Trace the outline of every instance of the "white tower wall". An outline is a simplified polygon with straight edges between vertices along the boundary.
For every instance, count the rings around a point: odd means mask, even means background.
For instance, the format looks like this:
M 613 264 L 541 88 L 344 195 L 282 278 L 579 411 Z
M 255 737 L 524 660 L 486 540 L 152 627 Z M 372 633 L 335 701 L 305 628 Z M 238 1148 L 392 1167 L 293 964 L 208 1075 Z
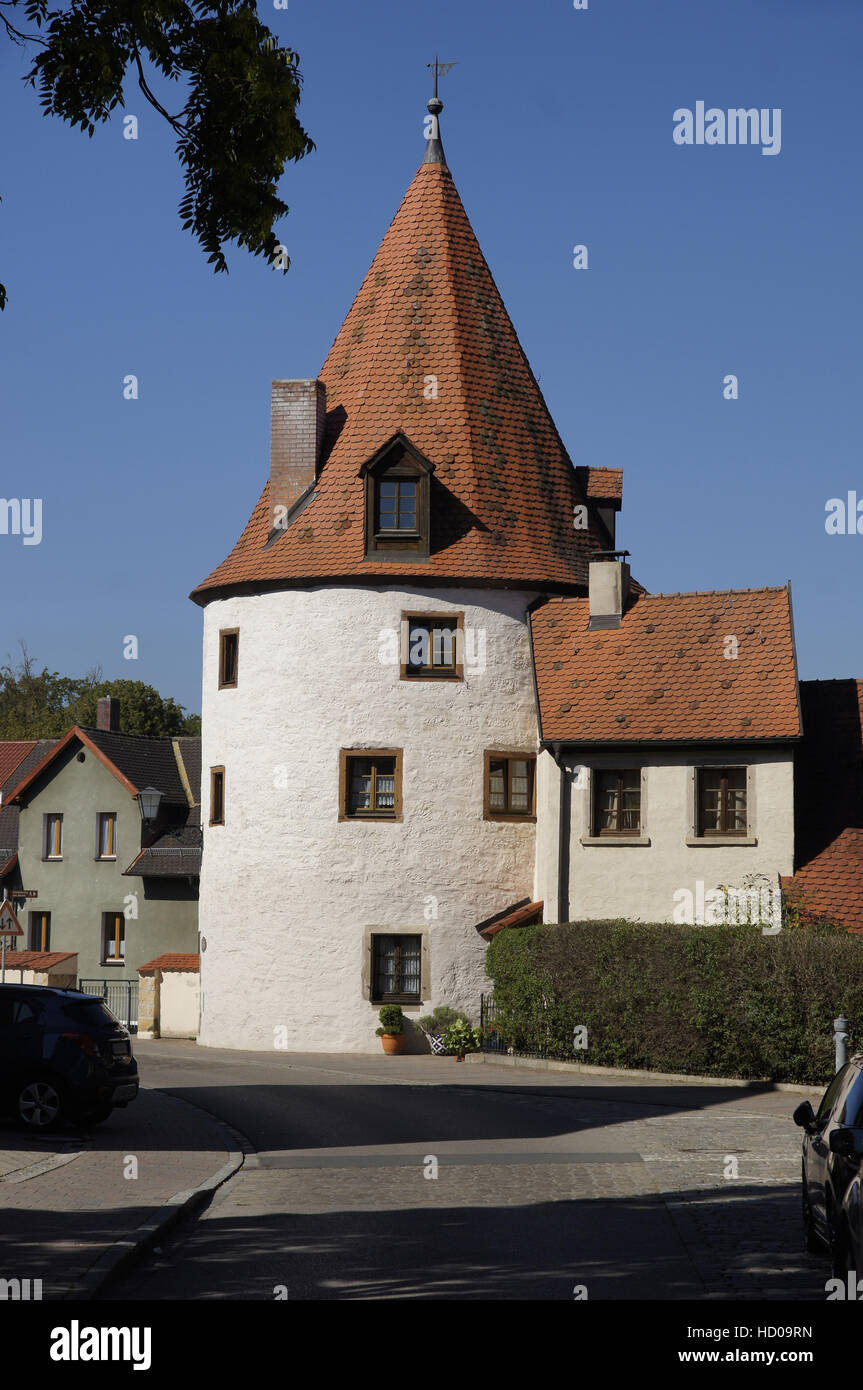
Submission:
M 291 1051 L 378 1051 L 377 1006 L 369 1000 L 370 931 L 423 935 L 423 1004 L 402 1007 L 411 1018 L 444 1003 L 465 1009 L 478 1022 L 479 994 L 490 987 L 484 973 L 485 943 L 475 925 L 533 892 L 536 825 L 483 820 L 484 750 L 536 751 L 537 723 L 525 611 L 533 592 L 343 586 L 325 586 L 214 600 L 204 610 L 202 807 L 205 836 L 200 898 L 203 1045 L 264 1050 L 283 1044 Z M 465 613 L 466 662 L 463 681 L 401 680 L 380 633 L 399 633 L 402 612 Z M 403 749 L 403 819 L 398 822 L 339 821 L 339 750 L 389 747 Z M 238 687 L 218 689 L 219 630 L 239 628 Z M 225 767 L 225 825 L 209 827 L 209 768 Z

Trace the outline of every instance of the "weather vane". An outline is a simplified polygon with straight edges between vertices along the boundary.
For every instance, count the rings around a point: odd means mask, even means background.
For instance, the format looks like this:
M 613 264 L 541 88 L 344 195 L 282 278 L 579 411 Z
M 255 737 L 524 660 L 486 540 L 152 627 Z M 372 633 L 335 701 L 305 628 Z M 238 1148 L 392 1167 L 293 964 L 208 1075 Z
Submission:
M 427 68 L 434 69 L 434 98 L 438 98 L 438 77 L 447 75 L 454 66 L 459 64 L 456 62 L 440 63 L 436 54 L 434 62 L 426 64 Z

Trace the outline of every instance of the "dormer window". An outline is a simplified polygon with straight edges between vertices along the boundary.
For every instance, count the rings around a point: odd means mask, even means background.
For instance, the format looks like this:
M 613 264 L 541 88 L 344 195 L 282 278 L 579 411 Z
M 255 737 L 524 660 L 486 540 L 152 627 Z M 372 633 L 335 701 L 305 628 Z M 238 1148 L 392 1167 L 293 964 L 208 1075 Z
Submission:
M 395 435 L 360 471 L 365 478 L 366 496 L 366 558 L 425 560 L 429 554 L 429 480 L 434 466 L 402 435 Z

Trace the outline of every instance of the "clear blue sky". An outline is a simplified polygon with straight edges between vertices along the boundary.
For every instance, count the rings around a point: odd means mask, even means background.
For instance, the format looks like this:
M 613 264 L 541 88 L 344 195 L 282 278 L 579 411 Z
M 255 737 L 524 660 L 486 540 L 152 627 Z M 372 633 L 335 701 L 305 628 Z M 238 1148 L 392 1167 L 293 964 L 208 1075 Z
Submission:
M 863 487 L 860 428 L 863 5 L 847 0 L 591 0 L 583 13 L 568 0 L 440 0 L 425 6 L 385 0 L 289 0 L 287 11 L 258 6 L 267 24 L 300 55 L 305 84 L 301 115 L 318 148 L 281 181 L 290 214 L 277 228 L 293 259 L 287 277 L 241 252 L 229 251 L 230 276 L 214 276 L 176 214 L 182 186 L 170 131 L 129 81 L 125 111 L 140 117 L 138 142 L 123 140 L 121 112 L 91 139 L 41 115 L 35 95 L 18 80 L 27 60 L 3 39 L 0 78 L 4 156 L 0 177 L 0 272 L 11 298 L 1 322 L 0 494 L 44 499 L 42 544 L 1 535 L 0 660 L 24 638 L 37 661 L 70 676 L 100 664 L 106 678 L 139 678 L 199 710 L 201 612 L 186 595 L 228 552 L 250 513 L 268 469 L 270 379 L 315 376 L 420 158 L 430 58 L 460 61 L 442 82 L 444 147 L 466 209 L 574 462 L 625 468 L 624 509 L 618 542 L 631 550 L 635 574 L 654 592 L 793 584 L 801 677 L 863 676 L 862 536 L 827 536 L 825 501 Z M 751 147 L 675 145 L 672 114 L 701 100 L 716 108 L 781 108 L 782 153 L 772 158 Z M 574 244 L 588 244 L 590 270 L 572 269 Z M 723 400 L 723 377 L 739 376 L 739 401 Z M 123 660 L 123 636 L 139 636 L 139 660 Z M 123 400 L 123 377 L 138 375 L 140 399 Z

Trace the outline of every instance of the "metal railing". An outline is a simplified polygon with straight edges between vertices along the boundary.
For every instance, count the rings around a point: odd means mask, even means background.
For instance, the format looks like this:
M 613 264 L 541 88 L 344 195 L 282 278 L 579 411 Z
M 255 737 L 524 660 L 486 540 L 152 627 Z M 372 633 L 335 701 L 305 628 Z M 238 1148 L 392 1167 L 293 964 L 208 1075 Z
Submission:
M 82 992 L 101 998 L 118 1020 L 132 1032 L 137 1032 L 138 1022 L 138 994 L 139 982 L 135 980 L 90 979 L 79 981 L 79 988 Z

